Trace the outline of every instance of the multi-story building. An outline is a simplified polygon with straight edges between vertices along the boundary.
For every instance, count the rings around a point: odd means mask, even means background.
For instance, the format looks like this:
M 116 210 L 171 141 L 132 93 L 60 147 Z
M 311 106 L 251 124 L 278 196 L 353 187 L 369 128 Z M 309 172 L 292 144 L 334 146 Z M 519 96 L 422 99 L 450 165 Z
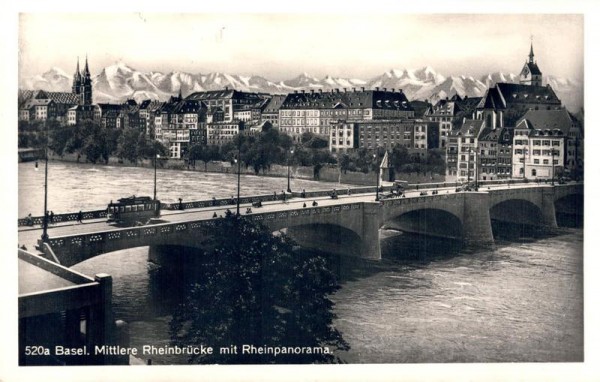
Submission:
M 267 121 L 271 123 L 274 128 L 279 128 L 279 110 L 281 106 L 286 99 L 287 95 L 273 95 L 264 106 L 262 110 L 261 117 L 262 123 Z
M 578 121 L 566 111 L 567 110 L 533 110 L 526 113 L 518 122 L 515 132 L 514 141 L 513 172 L 516 176 L 534 179 L 548 179 L 559 173 L 574 171 L 583 167 L 583 131 Z
M 456 157 L 456 161 L 452 165 L 448 167 L 447 174 L 449 180 L 455 179 L 461 181 L 475 179 L 476 174 L 478 147 L 479 149 L 478 138 L 480 133 L 485 127 L 485 121 L 480 120 L 466 119 L 459 130 L 453 131 L 451 137 L 456 139 L 456 144 L 452 139 L 448 145 L 448 159 Z M 455 168 L 456 174 L 449 172 Z M 452 154 L 450 154 L 450 147 L 452 147 Z
M 249 110 L 249 115 L 251 119 L 253 118 L 252 113 L 252 108 L 259 107 L 260 103 L 267 98 L 263 95 L 254 93 L 231 90 L 227 87 L 223 90 L 198 92 L 193 93 L 186 97 L 186 100 L 190 100 L 203 101 L 208 108 L 220 108 L 223 112 L 223 118 L 225 122 L 233 122 L 236 114 L 244 110 Z
M 181 159 L 185 154 L 190 144 L 191 138 L 190 131 L 200 129 L 202 132 L 207 122 L 207 115 L 208 109 L 204 102 L 190 99 L 182 99 L 179 97 L 172 97 L 171 101 L 164 104 L 155 111 L 154 124 L 156 139 L 160 141 L 169 149 L 170 157 L 176 159 Z
M 154 119 L 155 113 L 163 104 L 162 102 L 148 99 L 141 102 L 139 106 L 139 110 L 138 114 L 142 124 L 143 124 L 142 128 L 147 136 L 154 137 Z
M 236 121 L 230 122 L 225 121 L 221 122 L 217 122 L 207 123 L 206 127 L 207 135 L 207 145 L 222 145 L 233 140 L 240 132 L 244 127 L 244 123 L 240 121 Z
M 368 150 L 373 150 L 380 147 L 388 150 L 395 146 L 404 146 L 410 154 L 417 155 L 422 158 L 426 158 L 427 154 L 427 122 L 421 120 L 409 119 L 393 119 L 389 120 L 375 120 L 356 122 L 341 121 L 331 126 L 329 139 L 331 152 L 346 152 L 358 148 L 365 148 Z
M 425 112 L 424 118 L 430 121 L 439 123 L 438 129 L 439 143 L 438 148 L 445 148 L 447 144 L 450 133 L 453 129 L 458 129 L 464 118 L 473 119 L 476 106 L 481 101 L 481 97 L 466 97 L 462 98 L 456 94 L 451 98 L 447 98 L 439 101 Z
M 37 120 L 41 120 L 54 119 L 57 115 L 56 106 L 55 102 L 51 99 L 31 99 L 25 102 L 20 108 L 19 113 L 19 119 L 24 121 Z
M 514 133 L 514 129 L 508 128 L 501 128 L 498 140 L 497 149 L 497 153 L 498 153 L 496 162 L 497 164 L 496 169 L 497 179 L 507 179 L 512 177 L 512 152 Z M 483 177 L 480 179 L 484 179 Z
M 79 96 L 75 94 L 69 93 L 38 91 L 19 91 L 19 120 L 32 120 L 45 115 L 47 119 L 54 119 L 67 122 L 67 111 L 74 106 L 78 105 L 79 101 Z M 52 106 L 49 102 L 52 101 Z M 44 106 L 46 103 L 48 106 Z
M 526 119 L 522 118 L 517 124 L 514 130 L 513 147 L 513 175 L 517 177 L 531 179 L 549 179 L 553 177 L 557 169 L 564 167 L 564 155 L 565 141 L 566 137 L 560 129 L 537 129 Z
M 291 136 L 295 141 L 299 141 L 302 133 L 309 132 L 326 138 L 330 136 L 330 127 L 340 121 L 355 122 L 382 119 L 405 119 L 414 117 L 414 112 L 403 92 L 390 91 L 386 89 L 366 90 L 362 88 L 359 92 L 354 89 L 350 91 L 335 89 L 330 92 L 314 91 L 308 92 L 302 91 L 289 94 L 279 109 L 279 130 Z

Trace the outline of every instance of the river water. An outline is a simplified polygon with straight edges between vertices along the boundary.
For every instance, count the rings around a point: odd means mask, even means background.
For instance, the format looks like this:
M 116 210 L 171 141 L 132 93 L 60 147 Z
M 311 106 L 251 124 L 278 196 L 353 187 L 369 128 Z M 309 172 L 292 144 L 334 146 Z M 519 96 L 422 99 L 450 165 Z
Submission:
M 382 230 L 382 260 L 378 262 L 339 258 L 332 261 L 342 288 L 332 296 L 337 316 L 335 324 L 352 348 L 338 355 L 349 363 L 492 362 L 566 362 L 583 360 L 583 230 L 565 227 L 558 235 L 520 238 L 498 234 L 495 246 L 473 252 L 462 249 L 454 242 Z M 113 299 L 116 318 L 128 321 L 132 346 L 169 344 L 168 325 L 171 311 L 179 301 L 181 285 L 147 260 L 148 248 L 138 248 L 103 255 L 72 267 L 88 275 L 103 272 L 113 275 Z M 128 168 L 51 163 L 49 208 L 56 212 L 102 208 L 108 200 L 131 194 L 152 195 L 153 169 Z M 159 170 L 159 197 L 168 202 L 181 197 L 191 200 L 235 194 L 235 175 L 182 172 Z M 38 207 L 43 201 L 43 172 L 33 172 L 31 163 L 19 164 L 19 215 L 43 209 Z M 265 193 L 286 188 L 286 180 L 243 176 L 244 194 Z M 292 188 L 327 189 L 338 185 L 294 180 Z M 153 364 L 184 363 L 184 359 L 166 356 L 153 358 Z

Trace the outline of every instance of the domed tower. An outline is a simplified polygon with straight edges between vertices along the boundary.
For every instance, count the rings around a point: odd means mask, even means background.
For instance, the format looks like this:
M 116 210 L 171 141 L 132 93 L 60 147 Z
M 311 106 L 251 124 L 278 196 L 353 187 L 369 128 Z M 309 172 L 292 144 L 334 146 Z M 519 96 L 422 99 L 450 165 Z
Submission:
M 91 76 L 89 70 L 87 56 L 86 57 L 86 61 L 81 83 L 83 97 L 82 95 L 82 104 L 87 105 L 92 105 L 92 83 Z
M 520 74 L 520 84 L 529 85 L 542 86 L 542 74 L 534 59 L 533 47 L 531 43 L 531 45 L 529 56 L 529 60 L 525 64 Z
M 79 63 L 79 59 L 77 59 L 77 64 L 76 71 L 74 74 L 73 78 L 72 93 L 75 94 L 80 95 L 82 92 L 82 77 L 80 72 Z

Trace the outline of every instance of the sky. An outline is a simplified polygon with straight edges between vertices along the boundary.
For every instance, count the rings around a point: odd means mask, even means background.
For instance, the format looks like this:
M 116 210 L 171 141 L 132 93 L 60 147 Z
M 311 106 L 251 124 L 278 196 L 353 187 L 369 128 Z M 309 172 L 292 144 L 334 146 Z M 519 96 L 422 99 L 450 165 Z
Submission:
M 429 66 L 444 75 L 471 75 L 476 77 L 495 71 L 518 73 L 526 60 L 533 39 L 535 57 L 544 74 L 583 80 L 583 15 L 570 14 L 411 14 L 366 12 L 362 13 L 213 13 L 209 14 L 193 13 L 19 13 L 19 76 L 24 78 L 43 73 L 55 66 L 70 74 L 74 72 L 78 55 L 82 61 L 88 56 L 92 76 L 105 67 L 120 62 L 142 71 L 183 71 L 193 73 L 220 72 L 245 75 L 260 75 L 272 80 L 288 79 L 304 72 L 319 78 L 327 76 L 368 79 L 392 69 L 414 69 Z

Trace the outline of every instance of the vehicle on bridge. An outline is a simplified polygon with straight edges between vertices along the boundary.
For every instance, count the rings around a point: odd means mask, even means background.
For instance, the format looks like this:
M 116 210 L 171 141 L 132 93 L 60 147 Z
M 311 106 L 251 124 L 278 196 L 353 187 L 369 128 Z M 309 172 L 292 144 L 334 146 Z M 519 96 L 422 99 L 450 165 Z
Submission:
M 107 212 L 107 222 L 125 225 L 141 225 L 149 223 L 154 218 L 160 217 L 161 204 L 159 200 L 153 200 L 152 198 L 145 196 L 138 197 L 134 196 L 118 199 L 117 203 L 112 202 L 108 205 Z

